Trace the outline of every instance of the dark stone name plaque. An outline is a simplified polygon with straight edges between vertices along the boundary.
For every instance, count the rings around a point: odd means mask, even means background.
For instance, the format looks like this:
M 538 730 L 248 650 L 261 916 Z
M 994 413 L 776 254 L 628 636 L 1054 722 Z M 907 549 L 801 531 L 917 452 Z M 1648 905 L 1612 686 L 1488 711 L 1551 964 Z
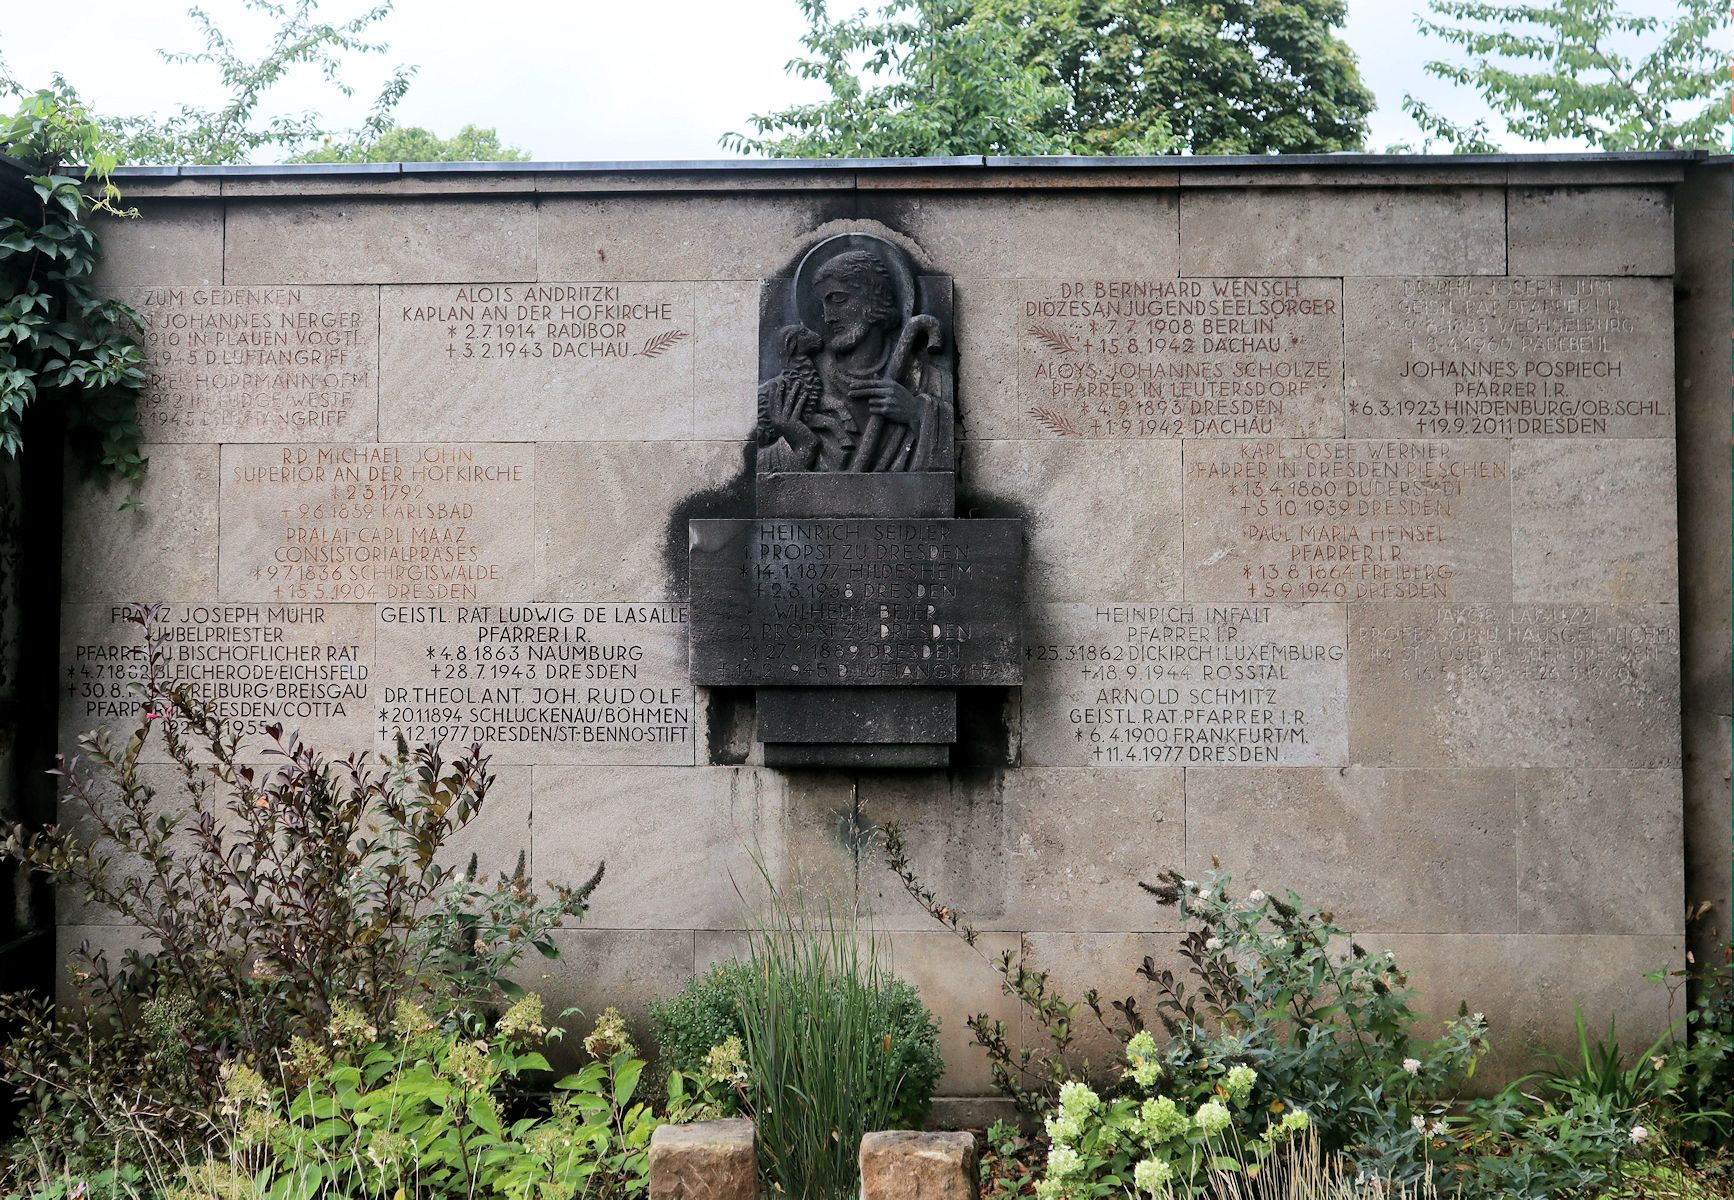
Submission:
M 880 686 L 913 687 L 1014 686 L 1022 683 L 1023 651 L 1020 605 L 1024 555 L 1020 520 L 790 518 L 690 522 L 692 614 L 690 649 L 692 679 L 703 686 Z
M 765 766 L 793 768 L 945 768 L 960 740 L 959 689 L 1019 687 L 1025 661 L 1022 628 L 1023 524 L 1017 519 L 956 519 L 958 422 L 951 279 L 919 268 L 903 247 L 870 233 L 842 233 L 813 243 L 761 292 L 760 377 L 754 438 L 755 518 L 689 521 L 690 676 L 699 687 L 754 690 L 754 713 Z

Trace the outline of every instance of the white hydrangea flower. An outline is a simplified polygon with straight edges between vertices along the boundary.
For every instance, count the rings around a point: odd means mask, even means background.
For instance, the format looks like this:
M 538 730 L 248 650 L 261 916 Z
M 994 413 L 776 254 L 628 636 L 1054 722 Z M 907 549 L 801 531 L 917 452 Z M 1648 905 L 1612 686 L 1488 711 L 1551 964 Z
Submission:
M 1050 1142 L 1055 1145 L 1068 1145 L 1077 1139 L 1081 1132 L 1080 1122 L 1074 1117 L 1062 1112 L 1046 1119 L 1045 1128 Z
M 1247 895 L 1246 899 L 1249 904 L 1256 905 L 1264 903 L 1267 897 L 1265 893 L 1260 890 L 1255 889 Z
M 1436 1119 L 1429 1125 L 1428 1130 L 1431 1135 L 1436 1136 L 1443 1136 L 1447 1131 L 1447 1127 L 1446 1122 L 1442 1119 Z
M 1629 1138 L 1631 1143 L 1635 1145 L 1640 1145 L 1650 1137 L 1650 1131 L 1645 1127 L 1641 1125 L 1634 1125 L 1629 1132 Z
M 1064 1180 L 1078 1173 L 1082 1168 L 1082 1160 L 1077 1151 L 1068 1146 L 1058 1145 L 1051 1147 L 1047 1157 L 1048 1175 L 1050 1179 Z
M 1283 949 L 1287 947 L 1288 941 L 1286 937 L 1282 935 L 1277 935 L 1272 940 L 1272 945 L 1277 949 Z
M 1086 1084 L 1075 1081 L 1069 1081 L 1060 1088 L 1059 1101 L 1062 1112 L 1078 1121 L 1099 1109 L 1101 1102 L 1097 1094 Z
M 1417 1058 L 1410 1057 L 1404 1059 L 1402 1065 L 1404 1071 L 1412 1076 L 1418 1075 L 1422 1064 Z
M 1220 1102 L 1212 1100 L 1202 1104 L 1193 1116 L 1194 1123 L 1201 1132 L 1207 1136 L 1212 1136 L 1220 1133 L 1230 1125 L 1232 1119 L 1228 1108 Z
M 1154 1159 L 1145 1159 L 1138 1162 L 1134 1168 L 1134 1183 L 1137 1189 L 1154 1195 L 1163 1190 L 1171 1179 L 1173 1172 L 1171 1165 L 1166 1160 Z
M 1419 1115 L 1412 1116 L 1410 1124 L 1415 1131 L 1419 1133 L 1425 1133 L 1426 1121 L 1424 1117 Z
M 1224 945 L 1223 941 L 1218 937 L 1213 936 L 1206 940 L 1205 947 L 1207 951 L 1215 952 L 1223 949 Z

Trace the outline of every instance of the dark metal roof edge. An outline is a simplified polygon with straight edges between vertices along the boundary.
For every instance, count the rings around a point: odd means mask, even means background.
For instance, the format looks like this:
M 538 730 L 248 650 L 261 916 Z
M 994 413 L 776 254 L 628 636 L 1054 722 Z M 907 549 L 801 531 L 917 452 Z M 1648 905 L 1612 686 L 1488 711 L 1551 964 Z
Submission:
M 1066 156 L 1030 157 L 969 156 L 896 159 L 751 159 L 566 162 L 480 162 L 238 165 L 224 166 L 121 166 L 114 173 L 117 178 L 172 175 L 185 178 L 220 177 L 308 177 L 373 175 L 687 173 L 996 169 L 1043 170 L 1183 168 L 1191 170 L 1264 168 L 1274 170 L 1329 167 L 1450 168 L 1494 165 L 1607 164 L 1718 161 L 1731 156 L 1693 150 L 1677 151 L 1536 153 L 1448 155 L 1342 153 L 1332 154 L 1112 157 Z

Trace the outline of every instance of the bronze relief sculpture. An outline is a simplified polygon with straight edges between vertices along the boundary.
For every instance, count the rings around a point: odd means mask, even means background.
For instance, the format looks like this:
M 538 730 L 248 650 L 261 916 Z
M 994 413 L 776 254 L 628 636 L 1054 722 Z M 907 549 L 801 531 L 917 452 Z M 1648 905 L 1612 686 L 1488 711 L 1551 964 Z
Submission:
M 804 255 L 778 298 L 789 321 L 780 324 L 761 358 L 774 372 L 759 387 L 757 436 L 759 473 L 954 471 L 956 413 L 947 297 L 929 297 L 934 282 L 918 278 L 906 254 L 892 242 L 867 234 L 847 234 L 823 240 Z

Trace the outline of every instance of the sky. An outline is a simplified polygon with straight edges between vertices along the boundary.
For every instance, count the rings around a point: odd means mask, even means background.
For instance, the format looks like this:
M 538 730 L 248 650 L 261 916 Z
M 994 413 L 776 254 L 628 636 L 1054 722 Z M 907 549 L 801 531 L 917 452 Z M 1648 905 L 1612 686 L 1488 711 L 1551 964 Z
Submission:
M 822 86 L 785 73 L 804 27 L 796 0 L 398 0 L 394 11 L 371 32 L 391 47 L 384 55 L 353 59 L 345 74 L 357 96 L 348 101 L 312 72 L 292 76 L 273 96 L 272 111 L 320 110 L 338 127 L 358 124 L 377 85 L 394 64 L 415 64 L 419 72 L 397 112 L 397 121 L 449 135 L 465 124 L 495 127 L 504 140 L 547 162 L 725 158 L 717 139 L 729 131 L 748 131 L 747 116 L 823 97 Z M 69 5 L 13 2 L 0 26 L 0 54 L 18 80 L 33 87 L 62 72 L 98 111 L 116 114 L 171 110 L 182 102 L 214 104 L 224 95 L 213 68 L 165 63 L 154 51 L 199 49 L 201 37 L 182 0 L 80 0 L 70 21 Z M 1459 120 L 1485 114 L 1475 98 L 1423 74 L 1423 64 L 1444 49 L 1414 28 L 1425 0 L 1349 0 L 1345 37 L 1359 56 L 1363 77 L 1378 99 L 1367 147 L 1378 151 L 1400 142 L 1420 143 L 1420 134 L 1400 109 L 1404 92 L 1412 92 Z M 242 0 L 202 0 L 206 9 L 247 53 L 262 49 L 270 24 L 243 10 Z M 364 0 L 324 0 L 320 12 L 333 20 L 362 11 Z M 1675 9 L 1672 0 L 1627 0 L 1628 11 L 1665 14 Z M 832 0 L 840 12 L 862 0 Z

